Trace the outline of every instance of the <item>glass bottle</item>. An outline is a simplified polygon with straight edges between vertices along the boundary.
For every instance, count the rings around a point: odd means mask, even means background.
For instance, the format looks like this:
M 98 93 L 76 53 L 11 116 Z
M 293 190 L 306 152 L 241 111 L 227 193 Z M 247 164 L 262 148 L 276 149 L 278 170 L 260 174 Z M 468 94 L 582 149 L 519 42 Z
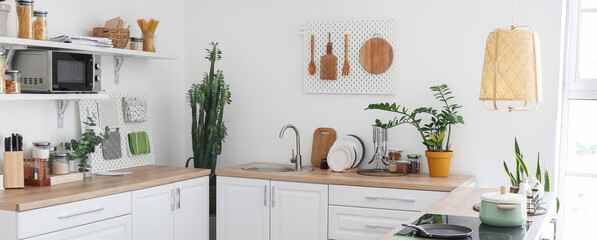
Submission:
M 33 39 L 33 23 L 32 25 L 33 17 L 33 6 L 34 0 L 16 0 L 16 6 L 18 21 L 18 38 Z

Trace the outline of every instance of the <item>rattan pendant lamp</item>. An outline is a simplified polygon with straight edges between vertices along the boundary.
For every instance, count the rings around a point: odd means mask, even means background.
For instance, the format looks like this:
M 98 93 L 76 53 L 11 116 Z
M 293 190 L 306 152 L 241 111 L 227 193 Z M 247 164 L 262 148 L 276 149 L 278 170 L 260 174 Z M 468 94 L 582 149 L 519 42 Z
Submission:
M 489 110 L 514 111 L 532 111 L 537 109 L 542 98 L 542 82 L 541 73 L 540 50 L 538 36 L 530 26 L 514 26 L 514 24 L 510 27 L 502 28 L 498 28 L 491 32 L 487 38 L 483 68 L 481 88 L 479 100 L 483 102 L 484 107 Z M 497 105 L 510 105 L 506 103 L 498 104 L 498 102 L 515 102 L 522 106 L 515 107 L 509 106 L 505 107 Z M 534 102 L 533 106 L 529 106 L 529 102 Z

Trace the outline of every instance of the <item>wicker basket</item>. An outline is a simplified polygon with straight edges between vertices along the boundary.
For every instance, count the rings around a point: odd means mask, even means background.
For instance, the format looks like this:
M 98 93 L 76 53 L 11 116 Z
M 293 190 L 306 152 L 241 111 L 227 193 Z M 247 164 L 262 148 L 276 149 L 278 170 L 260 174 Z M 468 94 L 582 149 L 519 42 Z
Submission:
M 99 27 L 97 28 L 93 28 L 93 33 L 94 37 L 102 37 L 111 39 L 113 44 L 114 48 L 124 48 L 127 46 L 129 39 L 130 34 L 130 30 L 126 29 L 105 28 Z

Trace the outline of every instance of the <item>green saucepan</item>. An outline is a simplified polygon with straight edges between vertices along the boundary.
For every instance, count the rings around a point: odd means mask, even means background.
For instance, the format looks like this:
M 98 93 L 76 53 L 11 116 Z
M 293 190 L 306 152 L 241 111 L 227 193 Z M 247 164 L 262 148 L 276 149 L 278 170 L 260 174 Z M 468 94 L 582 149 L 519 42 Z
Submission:
M 523 225 L 527 219 L 526 206 L 526 196 L 510 193 L 506 193 L 506 187 L 502 185 L 501 192 L 483 193 L 481 197 L 480 219 L 484 224 L 501 227 L 517 227 Z

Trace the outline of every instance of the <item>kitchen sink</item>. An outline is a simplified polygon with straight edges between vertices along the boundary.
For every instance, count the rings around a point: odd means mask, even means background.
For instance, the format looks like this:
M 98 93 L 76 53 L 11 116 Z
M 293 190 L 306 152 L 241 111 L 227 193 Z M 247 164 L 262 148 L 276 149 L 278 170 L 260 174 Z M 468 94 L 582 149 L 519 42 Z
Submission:
M 259 165 L 253 165 L 243 166 L 242 169 L 248 171 L 260 172 L 279 173 L 292 173 L 309 172 L 313 171 L 313 167 L 303 167 L 301 170 L 297 171 L 294 166 L 281 165 L 275 164 L 261 164 Z

